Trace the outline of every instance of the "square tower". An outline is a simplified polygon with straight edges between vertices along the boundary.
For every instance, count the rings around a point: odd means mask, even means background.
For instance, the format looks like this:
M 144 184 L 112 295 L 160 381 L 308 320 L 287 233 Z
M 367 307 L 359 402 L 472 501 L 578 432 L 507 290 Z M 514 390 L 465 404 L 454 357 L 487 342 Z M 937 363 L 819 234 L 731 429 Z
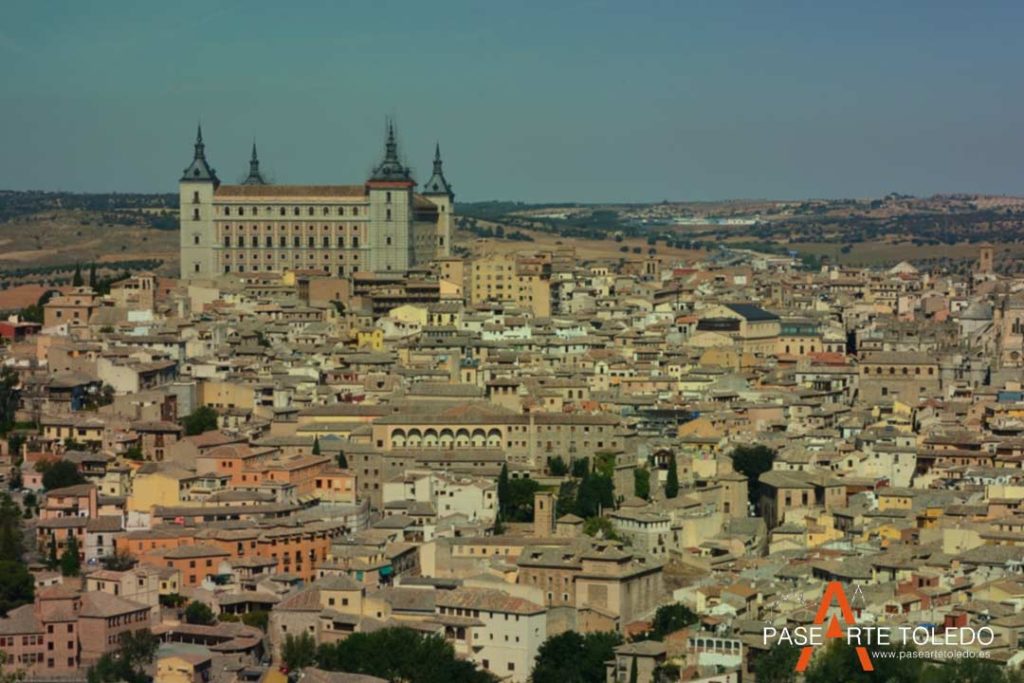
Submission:
M 213 202 L 215 190 L 220 184 L 215 171 L 207 164 L 201 126 L 197 130 L 193 161 L 185 170 L 179 182 L 180 260 L 180 272 L 182 279 L 212 277 L 217 274 L 216 251 L 216 235 L 214 227 L 214 209 Z

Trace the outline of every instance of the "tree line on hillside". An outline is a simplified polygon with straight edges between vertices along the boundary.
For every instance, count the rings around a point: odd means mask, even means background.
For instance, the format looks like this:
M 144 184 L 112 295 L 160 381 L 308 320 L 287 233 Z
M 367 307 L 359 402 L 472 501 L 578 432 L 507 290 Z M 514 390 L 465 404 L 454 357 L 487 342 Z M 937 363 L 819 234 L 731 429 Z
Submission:
M 82 210 L 98 212 L 113 212 L 140 211 L 144 209 L 157 209 L 176 210 L 179 205 L 178 193 L 147 194 L 121 193 L 82 193 L 31 191 L 0 191 L 0 223 L 19 216 L 29 215 L 52 210 Z

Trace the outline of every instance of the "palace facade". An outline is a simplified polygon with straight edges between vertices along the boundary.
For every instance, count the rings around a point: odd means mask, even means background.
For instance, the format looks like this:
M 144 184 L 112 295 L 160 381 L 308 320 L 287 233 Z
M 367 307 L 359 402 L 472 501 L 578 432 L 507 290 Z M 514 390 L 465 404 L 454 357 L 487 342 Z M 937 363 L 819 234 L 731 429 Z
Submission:
M 222 184 L 206 159 L 201 127 L 197 132 L 193 159 L 180 180 L 180 238 L 181 278 L 185 279 L 210 278 L 221 274 L 315 269 L 343 277 L 359 272 L 399 274 L 450 253 L 454 194 L 443 173 L 439 147 L 435 150 L 432 176 L 418 193 L 409 168 L 400 163 L 394 127 L 389 123 L 383 160 L 376 166 L 369 179 L 358 185 L 277 185 L 266 182 L 260 168 L 254 143 L 248 177 L 239 185 Z

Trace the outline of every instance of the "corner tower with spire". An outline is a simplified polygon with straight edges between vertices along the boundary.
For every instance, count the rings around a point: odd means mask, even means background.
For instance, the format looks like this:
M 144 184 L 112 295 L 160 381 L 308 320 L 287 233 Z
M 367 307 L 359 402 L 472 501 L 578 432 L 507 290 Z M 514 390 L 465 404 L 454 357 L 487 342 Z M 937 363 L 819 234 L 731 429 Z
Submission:
M 220 183 L 215 171 L 209 164 L 206 158 L 201 126 L 198 125 L 192 162 L 184 171 L 179 183 L 180 247 L 180 269 L 182 278 L 192 278 L 211 277 L 216 274 L 214 218 L 214 194 Z
M 389 120 L 387 124 L 383 160 L 375 166 L 366 184 L 366 191 L 369 201 L 368 228 L 369 256 L 370 268 L 375 272 L 406 272 L 414 263 L 414 241 L 411 228 L 414 220 L 413 191 L 416 184 L 412 178 L 410 170 L 400 159 L 394 123 Z
M 446 257 L 451 255 L 451 242 L 452 216 L 454 204 L 454 193 L 450 184 L 444 176 L 439 143 L 436 143 L 432 177 L 423 186 L 422 196 L 436 206 L 438 214 L 435 226 L 434 244 L 437 257 Z

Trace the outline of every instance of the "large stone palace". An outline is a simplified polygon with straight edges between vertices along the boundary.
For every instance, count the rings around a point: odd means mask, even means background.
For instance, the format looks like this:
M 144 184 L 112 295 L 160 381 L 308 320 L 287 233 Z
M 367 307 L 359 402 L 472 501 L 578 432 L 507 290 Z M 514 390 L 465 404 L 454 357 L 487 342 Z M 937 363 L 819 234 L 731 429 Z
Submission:
M 180 219 L 181 275 L 183 279 L 210 278 L 219 274 L 314 269 L 345 277 L 357 272 L 400 273 L 436 258 L 449 255 L 454 194 L 443 174 L 439 146 L 435 152 L 432 176 L 418 193 L 410 169 L 401 163 L 393 124 L 388 125 L 384 157 L 364 183 L 357 185 L 279 185 L 266 182 L 260 168 L 254 143 L 248 177 L 239 185 L 222 184 L 206 158 L 201 127 L 197 132 L 193 159 L 180 180 Z

